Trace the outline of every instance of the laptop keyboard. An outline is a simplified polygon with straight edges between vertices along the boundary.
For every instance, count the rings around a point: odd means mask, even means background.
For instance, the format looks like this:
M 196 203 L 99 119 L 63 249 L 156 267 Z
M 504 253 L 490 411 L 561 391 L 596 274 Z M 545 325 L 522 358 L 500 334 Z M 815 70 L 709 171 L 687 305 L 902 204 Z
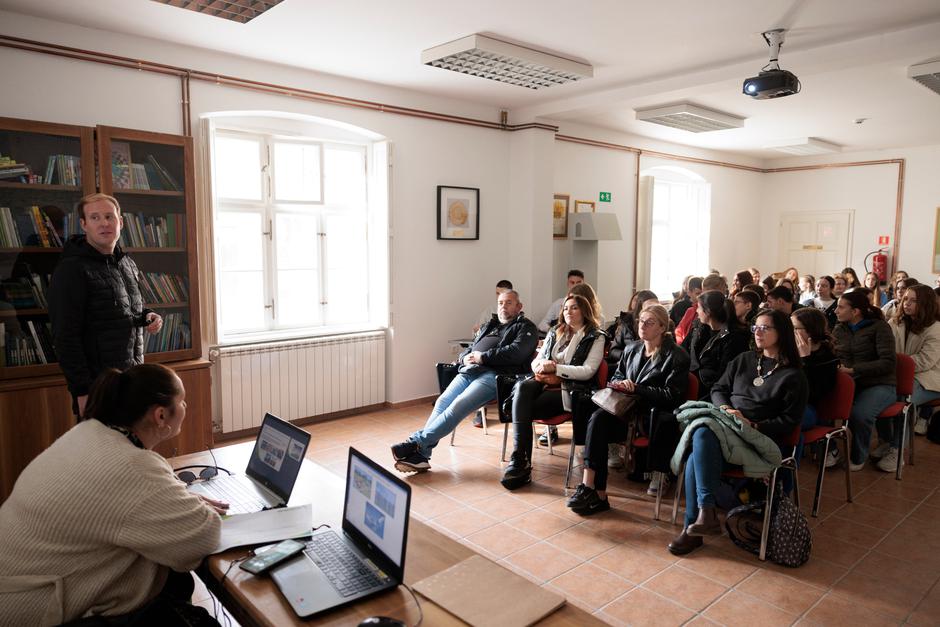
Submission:
M 230 504 L 227 514 L 240 514 L 258 512 L 268 505 L 255 493 L 238 480 L 226 480 L 222 478 L 202 482 L 201 486 L 208 494 L 212 498 L 226 502 Z
M 315 535 L 306 544 L 306 553 L 314 561 L 340 594 L 345 597 L 364 592 L 386 583 L 391 579 L 387 576 L 382 577 L 367 567 L 356 553 L 351 550 L 339 537 L 335 532 L 331 531 Z

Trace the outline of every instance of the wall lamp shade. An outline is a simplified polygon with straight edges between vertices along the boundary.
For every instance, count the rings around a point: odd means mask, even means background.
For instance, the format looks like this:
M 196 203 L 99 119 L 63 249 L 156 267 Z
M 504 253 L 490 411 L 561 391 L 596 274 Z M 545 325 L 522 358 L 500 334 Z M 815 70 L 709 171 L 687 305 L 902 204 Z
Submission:
M 593 66 L 576 61 L 481 35 L 475 34 L 422 51 L 421 63 L 431 66 L 532 89 L 538 89 L 593 77 Z
M 573 213 L 569 215 L 571 222 L 572 240 L 587 240 L 591 241 L 608 240 L 621 240 L 622 238 L 617 215 L 613 213 Z

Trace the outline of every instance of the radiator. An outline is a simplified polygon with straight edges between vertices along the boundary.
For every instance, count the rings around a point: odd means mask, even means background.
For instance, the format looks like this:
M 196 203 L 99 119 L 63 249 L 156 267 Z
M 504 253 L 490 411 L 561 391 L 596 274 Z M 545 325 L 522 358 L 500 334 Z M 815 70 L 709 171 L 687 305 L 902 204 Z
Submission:
M 213 367 L 213 403 L 216 427 L 221 426 L 221 433 L 228 433 L 259 426 L 265 413 L 269 412 L 285 420 L 294 420 L 377 404 L 385 401 L 385 331 L 376 331 L 346 335 L 230 347 L 214 347 L 209 352 Z

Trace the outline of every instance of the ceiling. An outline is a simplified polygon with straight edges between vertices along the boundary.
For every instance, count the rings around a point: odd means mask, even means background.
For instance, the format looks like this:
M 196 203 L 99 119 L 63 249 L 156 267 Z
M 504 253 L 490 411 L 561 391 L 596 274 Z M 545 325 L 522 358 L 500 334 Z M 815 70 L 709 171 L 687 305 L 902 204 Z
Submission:
M 424 0 L 331 2 L 287 0 L 245 25 L 145 0 L 0 0 L 0 9 L 95 28 L 183 44 L 509 109 L 512 124 L 537 119 L 577 122 L 684 144 L 767 158 L 785 156 L 763 147 L 771 142 L 802 137 L 815 137 L 844 146 L 846 151 L 884 149 L 940 143 L 940 97 L 905 76 L 909 65 L 940 59 L 940 0 L 780 0 L 772 3 L 749 0 L 672 0 L 668 2 L 608 0 L 574 3 L 563 0 L 481 0 L 469 5 Z M 535 91 L 421 65 L 420 51 L 476 32 L 550 51 L 594 65 L 595 78 Z M 743 128 L 696 135 L 635 120 L 634 109 L 686 101 L 747 118 Z M 802 93 L 778 100 L 755 101 L 739 93 L 743 79 L 756 74 L 768 59 L 761 31 L 788 28 L 779 64 L 800 76 Z

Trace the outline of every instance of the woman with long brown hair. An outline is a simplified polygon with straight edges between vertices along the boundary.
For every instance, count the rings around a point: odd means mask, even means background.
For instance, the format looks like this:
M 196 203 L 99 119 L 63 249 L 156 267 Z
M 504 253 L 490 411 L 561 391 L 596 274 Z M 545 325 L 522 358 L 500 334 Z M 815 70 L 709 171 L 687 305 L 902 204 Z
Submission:
M 901 305 L 893 319 L 889 322 L 895 339 L 897 352 L 909 355 L 915 363 L 915 378 L 912 402 L 919 413 L 915 426 L 915 433 L 925 434 L 933 408 L 925 404 L 929 401 L 940 398 L 940 326 L 937 299 L 933 289 L 925 285 L 916 285 L 906 289 Z

